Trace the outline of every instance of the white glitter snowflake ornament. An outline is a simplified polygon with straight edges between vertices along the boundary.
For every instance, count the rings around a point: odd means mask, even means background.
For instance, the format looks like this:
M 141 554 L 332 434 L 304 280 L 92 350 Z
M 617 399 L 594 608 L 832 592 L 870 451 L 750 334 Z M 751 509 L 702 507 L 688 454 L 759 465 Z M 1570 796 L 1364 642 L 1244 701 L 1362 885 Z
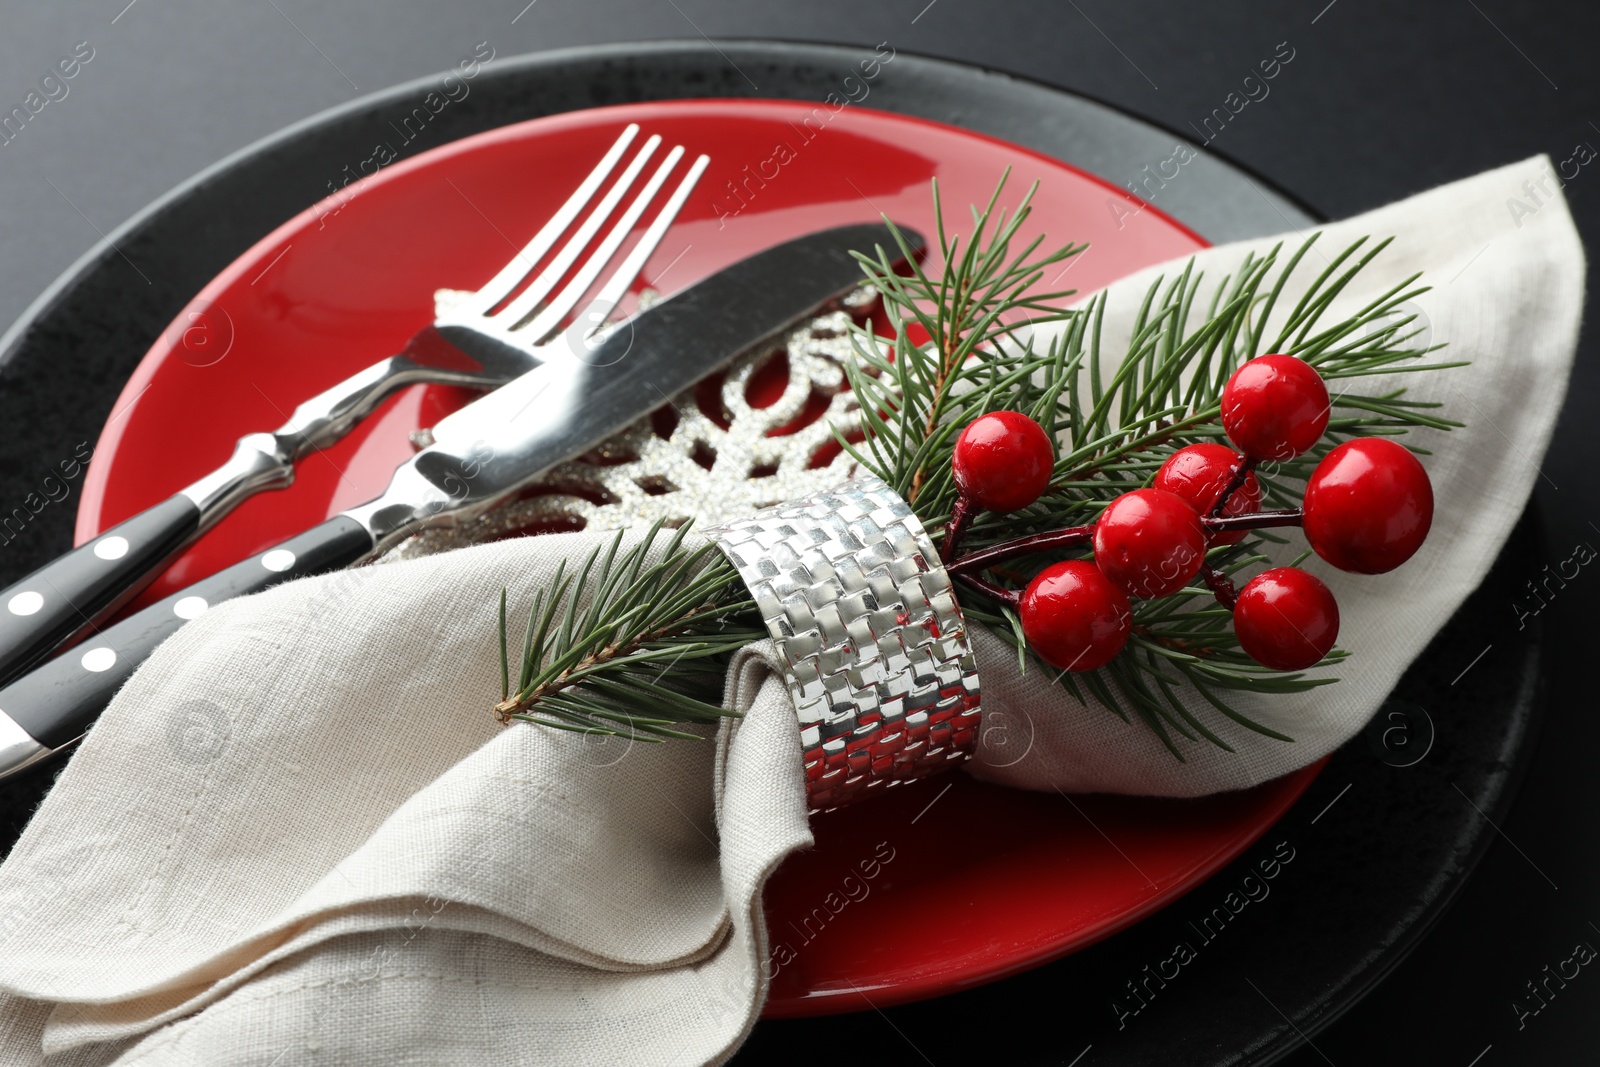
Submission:
M 732 362 L 715 391 L 703 386 L 675 396 L 668 407 L 637 421 L 585 455 L 551 469 L 518 498 L 477 519 L 451 528 L 430 529 L 405 540 L 383 556 L 385 562 L 448 550 L 530 529 L 571 528 L 617 529 L 654 523 L 710 525 L 741 517 L 778 502 L 809 496 L 848 477 L 856 464 L 836 443 L 834 427 L 847 436 L 859 432 L 859 406 L 847 384 L 844 365 L 856 359 L 848 332 L 876 303 L 877 293 L 864 287 L 841 300 L 841 309 L 824 313 L 789 332 L 780 342 Z M 774 360 L 788 371 L 779 397 L 759 407 L 750 398 L 754 378 L 770 392 Z M 435 299 L 445 303 L 453 294 L 442 290 Z M 640 306 L 654 302 L 647 293 Z

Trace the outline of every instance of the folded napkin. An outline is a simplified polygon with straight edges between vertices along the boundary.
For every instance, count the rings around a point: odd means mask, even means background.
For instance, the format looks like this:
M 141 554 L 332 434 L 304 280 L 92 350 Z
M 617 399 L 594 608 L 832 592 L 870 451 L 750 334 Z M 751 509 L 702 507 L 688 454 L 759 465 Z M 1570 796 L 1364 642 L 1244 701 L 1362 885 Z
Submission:
M 1340 683 L 1290 695 L 1229 692 L 1229 703 L 1251 719 L 1296 739 L 1291 746 L 1266 738 L 1212 712 L 1198 697 L 1190 706 L 1236 753 L 1205 743 L 1184 745 L 1185 762 L 1176 762 L 1152 732 L 1073 701 L 1042 671 L 1005 670 L 1006 648 L 988 631 L 974 630 L 985 709 L 1007 708 L 1010 754 L 979 752 L 971 771 L 981 778 L 1028 789 L 1190 796 L 1256 785 L 1318 760 L 1363 728 L 1406 669 L 1487 573 L 1531 496 L 1566 391 L 1582 311 L 1585 264 L 1580 239 L 1559 191 L 1528 215 L 1526 182 L 1544 189 L 1555 172 L 1542 155 L 1445 186 L 1324 228 L 1279 300 L 1272 322 L 1280 323 L 1308 282 L 1350 244 L 1364 236 L 1395 239 L 1330 306 L 1322 322 L 1338 322 L 1419 272 L 1431 290 L 1404 306 L 1433 343 L 1448 345 L 1432 359 L 1471 362 L 1465 367 L 1355 382 L 1357 392 L 1404 387 L 1408 399 L 1441 402 L 1444 414 L 1468 425 L 1451 432 L 1412 428 L 1402 440 L 1434 454 L 1420 457 L 1432 480 L 1436 504 L 1431 532 L 1418 554 L 1393 573 L 1373 576 L 1342 573 L 1313 556 L 1304 566 L 1327 584 L 1339 602 L 1339 646 L 1352 654 L 1346 662 L 1305 672 L 1338 677 Z M 1109 289 L 1103 351 L 1120 353 L 1152 279 L 1174 270 L 1168 263 L 1120 280 Z M 1294 233 L 1214 248 L 1195 258 L 1207 276 L 1192 305 L 1200 309 L 1248 251 L 1263 252 L 1283 242 L 1282 263 L 1311 233 Z M 1288 564 L 1306 547 L 1302 536 L 1290 530 L 1287 544 L 1267 548 L 1278 566 Z
M 565 556 L 580 556 L 605 535 L 599 531 L 516 540 L 306 580 L 217 607 L 166 642 L 120 693 L 60 777 L 0 872 L 0 1062 L 23 1065 L 470 1064 L 697 1064 L 726 1060 L 753 1024 L 767 991 L 762 885 L 787 854 L 810 843 L 794 713 L 768 643 L 748 647 L 730 668 L 725 701 L 745 716 L 702 731 L 706 743 L 628 744 L 497 722 L 487 711 L 500 686 L 492 607 L 505 584 L 515 619 Z M 1339 685 L 1244 708 L 1299 739 L 1291 745 L 1219 726 L 1238 754 L 1194 747 L 1183 764 L 1105 709 L 1074 702 L 990 635 L 975 634 L 986 719 L 1026 723 L 1026 750 L 982 743 L 971 772 L 1012 786 L 1190 795 L 1254 784 L 1315 760 L 1360 729 L 1401 672 L 1482 576 L 1526 502 L 1566 386 L 1582 300 L 1583 251 L 1559 197 L 1518 218 L 1505 205 L 1550 166 L 1536 158 L 1325 228 L 1325 250 L 1366 234 L 1397 237 L 1344 304 L 1363 301 L 1420 268 L 1437 288 L 1417 301 L 1435 339 L 1472 366 L 1408 379 L 1415 395 L 1439 398 L 1470 427 L 1440 440 L 1419 431 L 1439 503 L 1433 534 L 1418 558 L 1378 579 L 1319 570 L 1340 599 L 1347 662 Z M 1276 241 L 1252 241 L 1205 251 L 1198 264 L 1215 278 Z M 1148 284 L 1148 272 L 1112 287 L 1112 325 L 1125 328 Z

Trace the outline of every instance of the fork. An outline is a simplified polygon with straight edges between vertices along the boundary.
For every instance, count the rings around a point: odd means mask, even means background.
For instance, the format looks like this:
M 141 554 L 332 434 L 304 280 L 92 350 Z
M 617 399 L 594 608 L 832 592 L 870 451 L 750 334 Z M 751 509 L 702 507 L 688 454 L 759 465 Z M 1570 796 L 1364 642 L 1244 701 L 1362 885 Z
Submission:
M 173 558 L 242 501 L 259 491 L 291 485 L 297 459 L 334 443 L 397 389 L 422 382 L 492 389 L 548 361 L 561 323 L 595 282 L 685 153 L 675 145 L 591 251 L 590 246 L 662 144 L 659 135 L 649 137 L 587 216 L 542 270 L 534 270 L 578 219 L 636 139 L 640 127 L 630 123 L 593 170 L 535 236 L 484 286 L 472 293 L 439 292 L 434 322 L 418 331 L 398 354 L 371 365 L 300 405 L 279 430 L 240 437 L 229 461 L 164 501 L 118 524 L 0 592 L 0 683 L 9 682 L 60 645 L 88 631 L 148 584 Z M 565 343 L 579 356 L 626 293 L 710 161 L 701 155 L 691 166 L 645 234 L 566 331 Z

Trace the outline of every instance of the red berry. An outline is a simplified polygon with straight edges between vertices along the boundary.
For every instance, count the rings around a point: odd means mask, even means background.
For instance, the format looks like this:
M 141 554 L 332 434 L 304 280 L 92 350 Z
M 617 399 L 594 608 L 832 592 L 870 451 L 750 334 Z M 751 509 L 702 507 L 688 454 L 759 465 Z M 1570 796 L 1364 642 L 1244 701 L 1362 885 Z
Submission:
M 1148 599 L 1169 595 L 1185 587 L 1197 573 L 1205 556 L 1205 533 L 1197 512 L 1179 496 L 1164 490 L 1149 488 L 1123 494 L 1106 507 L 1095 524 L 1093 540 L 1095 561 L 1108 579 L 1132 595 Z
M 961 494 L 983 509 L 999 512 L 1013 511 L 1033 503 L 1047 487 L 1053 471 L 1054 455 L 1050 438 L 1038 423 L 1024 414 L 1012 411 L 997 411 L 980 416 L 963 429 L 955 444 L 953 460 L 953 477 Z
M 1309 450 L 1322 437 L 1329 419 L 1330 401 L 1326 386 L 1315 369 L 1297 357 L 1273 354 L 1260 356 L 1243 364 L 1226 383 L 1221 398 L 1221 419 L 1228 436 L 1243 453 L 1258 460 L 1288 460 Z
M 1338 445 L 1320 462 L 1306 485 L 1303 526 L 1307 540 L 1319 556 L 1342 570 L 1367 574 L 1385 573 L 1401 565 L 1418 550 L 1430 529 L 1433 510 L 1433 494 L 1429 477 L 1417 458 L 1403 446 L 1386 438 L 1362 438 Z
M 1268 570 L 1251 579 L 1236 597 L 1233 627 L 1244 651 L 1263 666 L 1282 671 L 1301 671 L 1321 661 L 1335 645 L 1339 627 L 1338 606 L 1330 590 L 1318 578 L 1299 568 L 1285 567 Z
M 1107 579 L 1095 564 L 1081 559 L 1057 563 L 1041 571 L 1029 584 L 1020 598 L 1019 611 L 1024 637 L 1031 648 L 1048 663 L 1063 670 L 1077 672 L 1093 670 L 1105 665 L 1124 648 L 1131 629 L 1131 608 L 1127 596 Z
M 1180 449 L 1172 454 L 1157 472 L 1152 487 L 1172 493 L 1183 499 L 1202 517 L 1210 515 L 1223 491 L 1230 483 L 1236 469 L 1245 458 L 1222 444 L 1200 443 Z M 1259 511 L 1261 496 L 1259 481 L 1252 471 L 1230 496 L 1221 515 L 1231 516 Z M 1208 535 L 1208 544 L 1236 545 L 1247 536 L 1247 531 L 1238 530 Z

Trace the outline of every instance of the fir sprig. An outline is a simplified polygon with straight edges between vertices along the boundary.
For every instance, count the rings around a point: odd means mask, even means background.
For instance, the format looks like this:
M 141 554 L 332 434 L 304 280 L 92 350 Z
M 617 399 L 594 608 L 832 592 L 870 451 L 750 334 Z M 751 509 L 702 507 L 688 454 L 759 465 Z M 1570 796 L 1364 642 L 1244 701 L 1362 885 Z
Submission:
M 988 225 L 995 201 L 974 218 L 974 235 L 994 234 L 987 245 L 977 239 L 958 257 L 939 234 L 947 265 L 936 283 L 917 267 L 901 278 L 891 256 L 858 257 L 884 297 L 895 333 L 893 344 L 859 329 L 854 338 L 859 367 L 848 369 L 870 436 L 851 450 L 861 464 L 904 493 L 916 492 L 915 510 L 930 532 L 944 528 L 958 496 L 949 465 L 955 436 L 974 417 L 993 410 L 1020 410 L 1053 430 L 1059 448 L 1050 488 L 1036 504 L 1015 513 L 979 515 L 964 535 L 965 551 L 1043 531 L 1087 524 L 1118 494 L 1146 485 L 1171 452 L 1192 443 L 1225 439 L 1219 418 L 1221 389 L 1241 362 L 1270 351 L 1295 355 L 1317 367 L 1335 395 L 1327 435 L 1316 448 L 1295 460 L 1258 468 L 1264 507 L 1296 506 L 1315 463 L 1338 443 L 1351 437 L 1400 434 L 1417 425 L 1443 429 L 1462 425 L 1435 413 L 1436 404 L 1408 400 L 1402 387 L 1360 391 L 1363 380 L 1382 384 L 1387 376 L 1462 365 L 1421 360 L 1435 348 L 1415 344 L 1422 332 L 1399 308 L 1425 291 L 1415 275 L 1377 295 L 1352 315 L 1326 322 L 1326 311 L 1390 242 L 1361 239 L 1336 254 L 1290 309 L 1279 306 L 1287 282 L 1317 245 L 1315 235 L 1283 260 L 1281 245 L 1263 256 L 1249 255 L 1199 310 L 1204 278 L 1192 261 L 1173 277 L 1156 277 L 1145 294 L 1124 351 L 1106 351 L 1106 293 L 1076 311 L 1054 310 L 1041 301 L 1009 304 L 1016 285 L 1039 278 L 1026 260 L 1038 243 L 1012 258 L 1006 247 L 1028 217 L 1027 196 L 1006 225 Z M 1045 668 L 1078 699 L 1091 696 L 1121 716 L 1127 706 L 1181 759 L 1175 736 L 1229 747 L 1183 699 L 1189 691 L 1226 718 L 1280 741 L 1291 739 L 1247 718 L 1227 701 L 1229 691 L 1292 693 L 1336 680 L 1272 671 L 1241 652 L 1228 613 L 1199 582 L 1174 597 L 1135 601 L 1134 633 L 1124 653 L 1102 670 L 1075 675 Z M 1015 646 L 1025 666 L 1026 644 L 1015 611 L 979 596 L 967 596 L 962 608 Z M 1261 530 L 1253 540 L 1211 550 L 1206 563 L 1228 575 L 1267 561 L 1262 541 L 1281 539 Z M 992 588 L 1017 589 L 1056 555 L 1014 562 L 989 574 Z M 1041 352 L 1026 328 L 1049 321 L 1062 323 Z M 992 292 L 990 278 L 1008 284 L 987 301 L 955 302 L 949 294 Z M 1082 250 L 1071 246 L 1036 261 L 1050 265 Z M 919 344 L 909 333 L 914 323 L 931 339 Z M 1014 308 L 1026 316 L 1004 326 Z
M 684 548 L 687 525 L 664 535 L 658 522 L 636 543 L 623 552 L 624 531 L 590 552 L 579 567 L 570 570 L 563 559 L 551 584 L 536 593 L 527 622 L 515 688 L 510 673 L 505 589 L 501 593 L 499 625 L 503 697 L 495 709 L 502 721 L 518 720 L 591 734 L 625 734 L 651 740 L 697 736 L 673 729 L 674 724 L 710 722 L 734 713 L 720 705 L 728 656 L 767 634 L 735 570 L 712 544 Z
M 889 308 L 896 333 L 891 347 L 865 335 L 854 338 L 862 367 L 846 369 L 859 400 L 866 437 L 863 450 L 840 438 L 857 460 L 881 475 L 915 510 L 926 486 L 948 487 L 953 436 L 963 427 L 945 417 L 952 408 L 970 409 L 981 396 L 1009 395 L 1029 374 L 1056 369 L 1024 352 L 1020 358 L 996 359 L 1002 344 L 1043 325 L 1072 316 L 1060 306 L 1074 291 L 1035 292 L 1046 271 L 1088 248 L 1070 244 L 1036 257 L 1042 234 L 1013 255 L 1010 247 L 1030 214 L 1035 182 L 1013 211 L 997 206 L 1010 172 L 1008 168 L 984 209 L 972 208 L 972 232 L 965 242 L 947 233 L 936 180 L 933 192 L 940 260 L 947 265 L 937 280 L 928 277 L 894 223 L 887 223 L 898 246 L 893 256 L 878 248 L 875 256 L 855 253 Z M 986 392 L 956 397 L 954 391 L 976 388 L 986 378 Z M 929 341 L 913 341 L 909 331 L 915 325 Z M 900 261 L 909 264 L 910 274 L 902 276 L 895 268 Z M 913 353 L 916 358 L 894 359 L 895 351 Z

